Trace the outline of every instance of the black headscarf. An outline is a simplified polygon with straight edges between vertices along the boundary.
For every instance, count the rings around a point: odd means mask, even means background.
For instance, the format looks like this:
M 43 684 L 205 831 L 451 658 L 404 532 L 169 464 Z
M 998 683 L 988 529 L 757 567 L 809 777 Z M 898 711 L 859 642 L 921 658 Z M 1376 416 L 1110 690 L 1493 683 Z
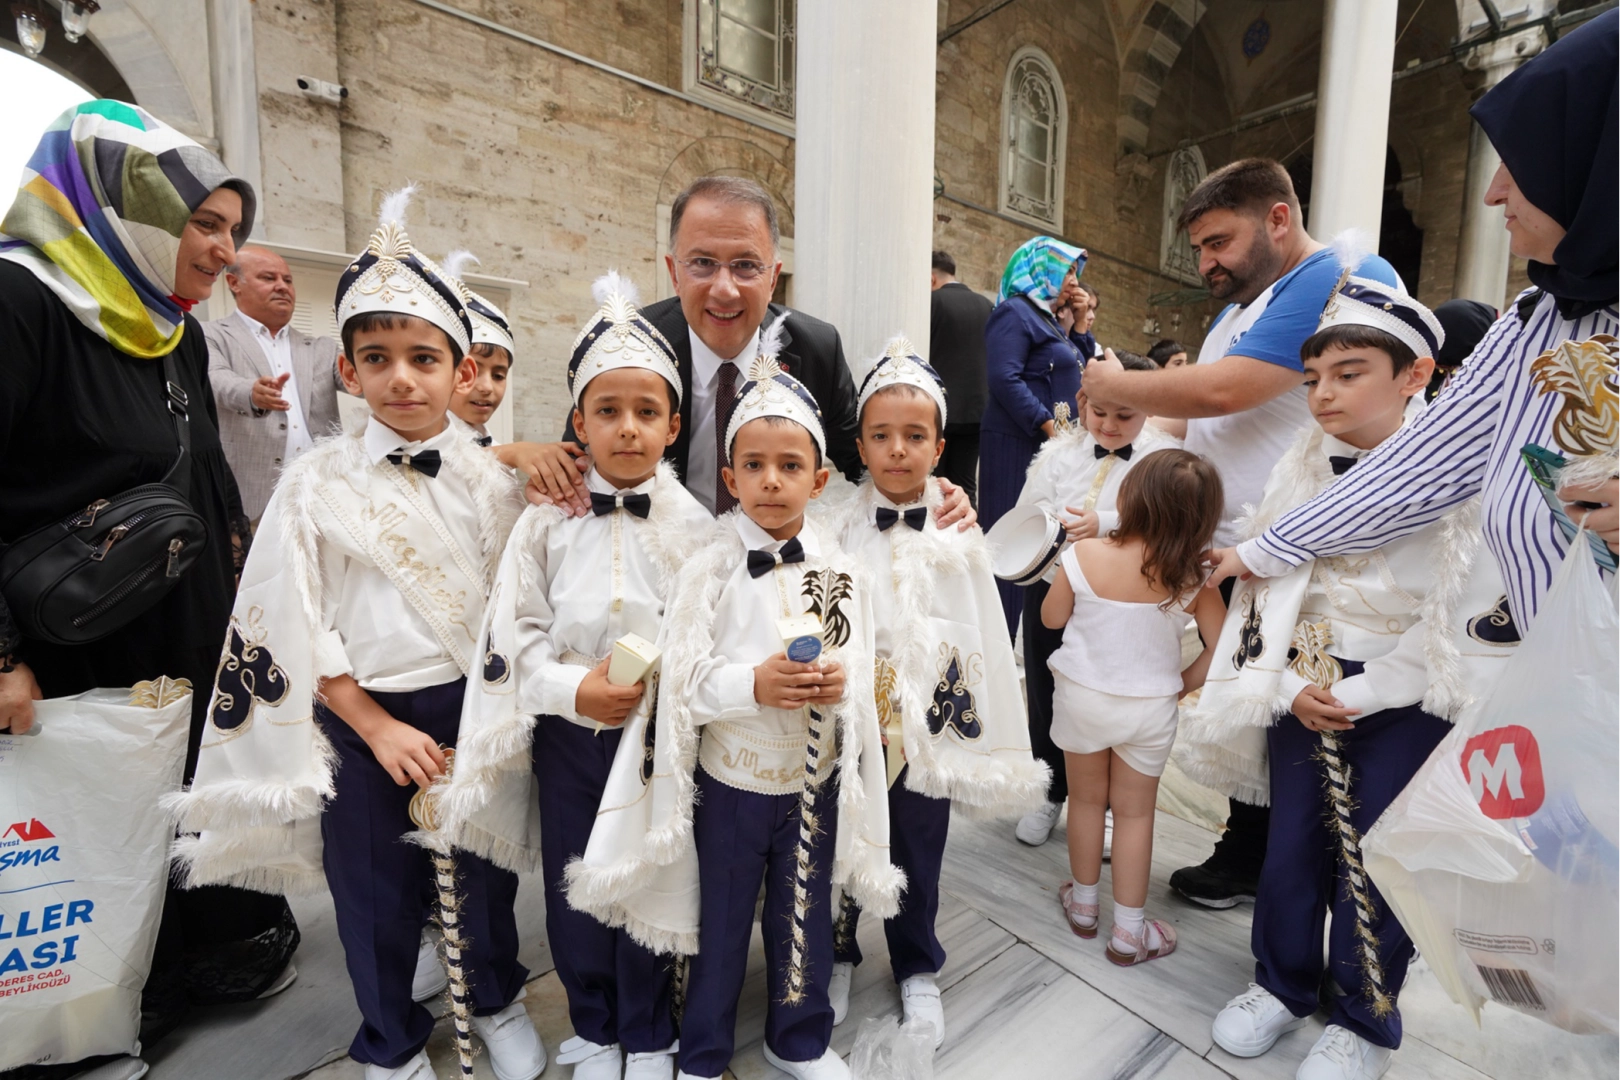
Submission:
M 1525 198 L 1568 230 L 1554 252 L 1555 265 L 1529 262 L 1530 281 L 1554 296 L 1564 318 L 1578 318 L 1620 298 L 1620 168 L 1617 164 L 1617 128 L 1620 124 L 1616 74 L 1620 72 L 1620 12 L 1609 11 L 1588 22 L 1506 77 L 1474 105 L 1470 112 L 1492 142 Z
M 1498 316 L 1495 309 L 1482 302 L 1460 299 L 1444 302 L 1433 310 L 1444 331 L 1445 339 L 1436 357 L 1437 368 L 1450 370 L 1460 367 L 1479 343 Z

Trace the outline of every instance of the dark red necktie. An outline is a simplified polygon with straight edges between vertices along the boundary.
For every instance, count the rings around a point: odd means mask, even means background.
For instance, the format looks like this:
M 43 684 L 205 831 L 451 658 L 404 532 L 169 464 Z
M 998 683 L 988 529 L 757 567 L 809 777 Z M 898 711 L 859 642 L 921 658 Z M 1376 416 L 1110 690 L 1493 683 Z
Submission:
M 737 507 L 738 501 L 726 487 L 721 471 L 727 460 L 726 430 L 737 399 L 737 384 L 738 370 L 735 364 L 729 361 L 723 361 L 719 368 L 714 417 L 715 421 L 716 460 L 715 477 L 715 512 L 718 517 Z

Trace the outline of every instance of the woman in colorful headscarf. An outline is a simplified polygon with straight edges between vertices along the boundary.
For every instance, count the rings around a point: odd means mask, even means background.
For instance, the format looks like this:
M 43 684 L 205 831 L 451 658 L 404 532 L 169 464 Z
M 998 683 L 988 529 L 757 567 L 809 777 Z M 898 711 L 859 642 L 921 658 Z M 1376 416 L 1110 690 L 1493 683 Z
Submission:
M 162 480 L 180 454 L 165 385 L 164 357 L 171 356 L 190 411 L 189 501 L 208 529 L 206 548 L 162 600 L 110 635 L 83 645 L 58 645 L 26 635 L 0 597 L 0 731 L 24 731 L 32 724 L 32 700 L 72 695 L 95 687 L 123 687 L 164 675 L 196 686 L 185 776 L 189 780 L 234 593 L 233 537 L 247 536 L 239 495 L 220 445 L 204 335 L 187 310 L 206 298 L 252 226 L 256 196 L 211 153 L 137 107 L 102 99 L 70 109 L 50 125 L 28 163 L 16 200 L 0 225 L 0 484 L 0 544 L 134 487 Z M 156 955 L 143 1002 L 143 1042 L 171 1026 L 189 1004 L 249 1000 L 287 979 L 299 934 L 284 899 L 230 888 L 168 895 Z
M 1090 299 L 1077 283 L 1087 255 L 1084 250 L 1044 235 L 1025 242 L 1011 256 L 1002 276 L 997 303 L 985 326 L 988 395 L 981 423 L 979 524 L 987 530 L 1016 505 L 1030 464 L 1041 443 L 1053 434 L 1054 425 L 1075 418 L 1081 368 L 1096 350 L 1090 335 L 1076 332 L 1077 319 L 1081 324 Z M 1022 605 L 1023 588 L 998 581 L 1010 636 L 1015 636 Z
M 1484 534 L 1508 589 L 1500 606 L 1518 634 L 1531 623 L 1571 543 L 1521 458 L 1521 449 L 1532 442 L 1568 460 L 1559 496 L 1570 519 L 1582 521 L 1614 551 L 1620 544 L 1620 484 L 1615 480 L 1620 416 L 1616 385 L 1620 370 L 1620 177 L 1617 173 L 1617 127 L 1620 123 L 1620 14 L 1610 11 L 1588 22 L 1506 77 L 1470 110 L 1503 160 L 1484 201 L 1503 206 L 1512 254 L 1529 260 L 1530 287 L 1499 318 L 1443 393 L 1414 421 L 1323 494 L 1278 519 L 1263 535 L 1222 553 L 1212 584 L 1241 571 L 1276 577 L 1309 559 L 1362 552 L 1417 530 L 1468 498 L 1481 495 Z

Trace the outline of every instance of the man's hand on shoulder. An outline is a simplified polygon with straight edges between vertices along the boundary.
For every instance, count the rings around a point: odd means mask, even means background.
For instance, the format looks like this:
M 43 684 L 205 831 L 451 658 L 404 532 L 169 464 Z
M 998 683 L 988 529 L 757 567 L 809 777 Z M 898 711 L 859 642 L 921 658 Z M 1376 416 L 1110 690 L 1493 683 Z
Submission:
M 530 478 L 524 493 L 529 502 L 538 505 L 556 505 L 568 517 L 582 516 L 590 510 L 589 493 L 583 476 L 590 466 L 589 454 L 585 448 L 572 442 L 565 441 L 556 443 L 521 442 L 505 444 L 489 448 L 503 465 L 520 470 Z
M 939 476 L 937 480 L 943 497 L 941 504 L 936 508 L 936 524 L 941 529 L 946 529 L 953 525 L 960 531 L 966 531 L 976 525 L 978 519 L 976 511 L 973 507 L 964 489 Z

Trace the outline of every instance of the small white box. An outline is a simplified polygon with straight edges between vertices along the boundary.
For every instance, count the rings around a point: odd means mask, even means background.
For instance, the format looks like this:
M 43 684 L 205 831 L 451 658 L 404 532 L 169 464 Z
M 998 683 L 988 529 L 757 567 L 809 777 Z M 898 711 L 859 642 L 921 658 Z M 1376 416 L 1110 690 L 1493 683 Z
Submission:
M 818 659 L 822 650 L 822 624 L 820 618 L 812 613 L 779 619 L 777 625 L 783 644 L 783 650 L 789 660 L 801 663 L 812 663 Z
M 661 656 L 660 650 L 651 642 L 632 633 L 627 633 L 614 643 L 607 676 L 609 682 L 614 685 L 627 686 L 643 682 L 658 663 Z

